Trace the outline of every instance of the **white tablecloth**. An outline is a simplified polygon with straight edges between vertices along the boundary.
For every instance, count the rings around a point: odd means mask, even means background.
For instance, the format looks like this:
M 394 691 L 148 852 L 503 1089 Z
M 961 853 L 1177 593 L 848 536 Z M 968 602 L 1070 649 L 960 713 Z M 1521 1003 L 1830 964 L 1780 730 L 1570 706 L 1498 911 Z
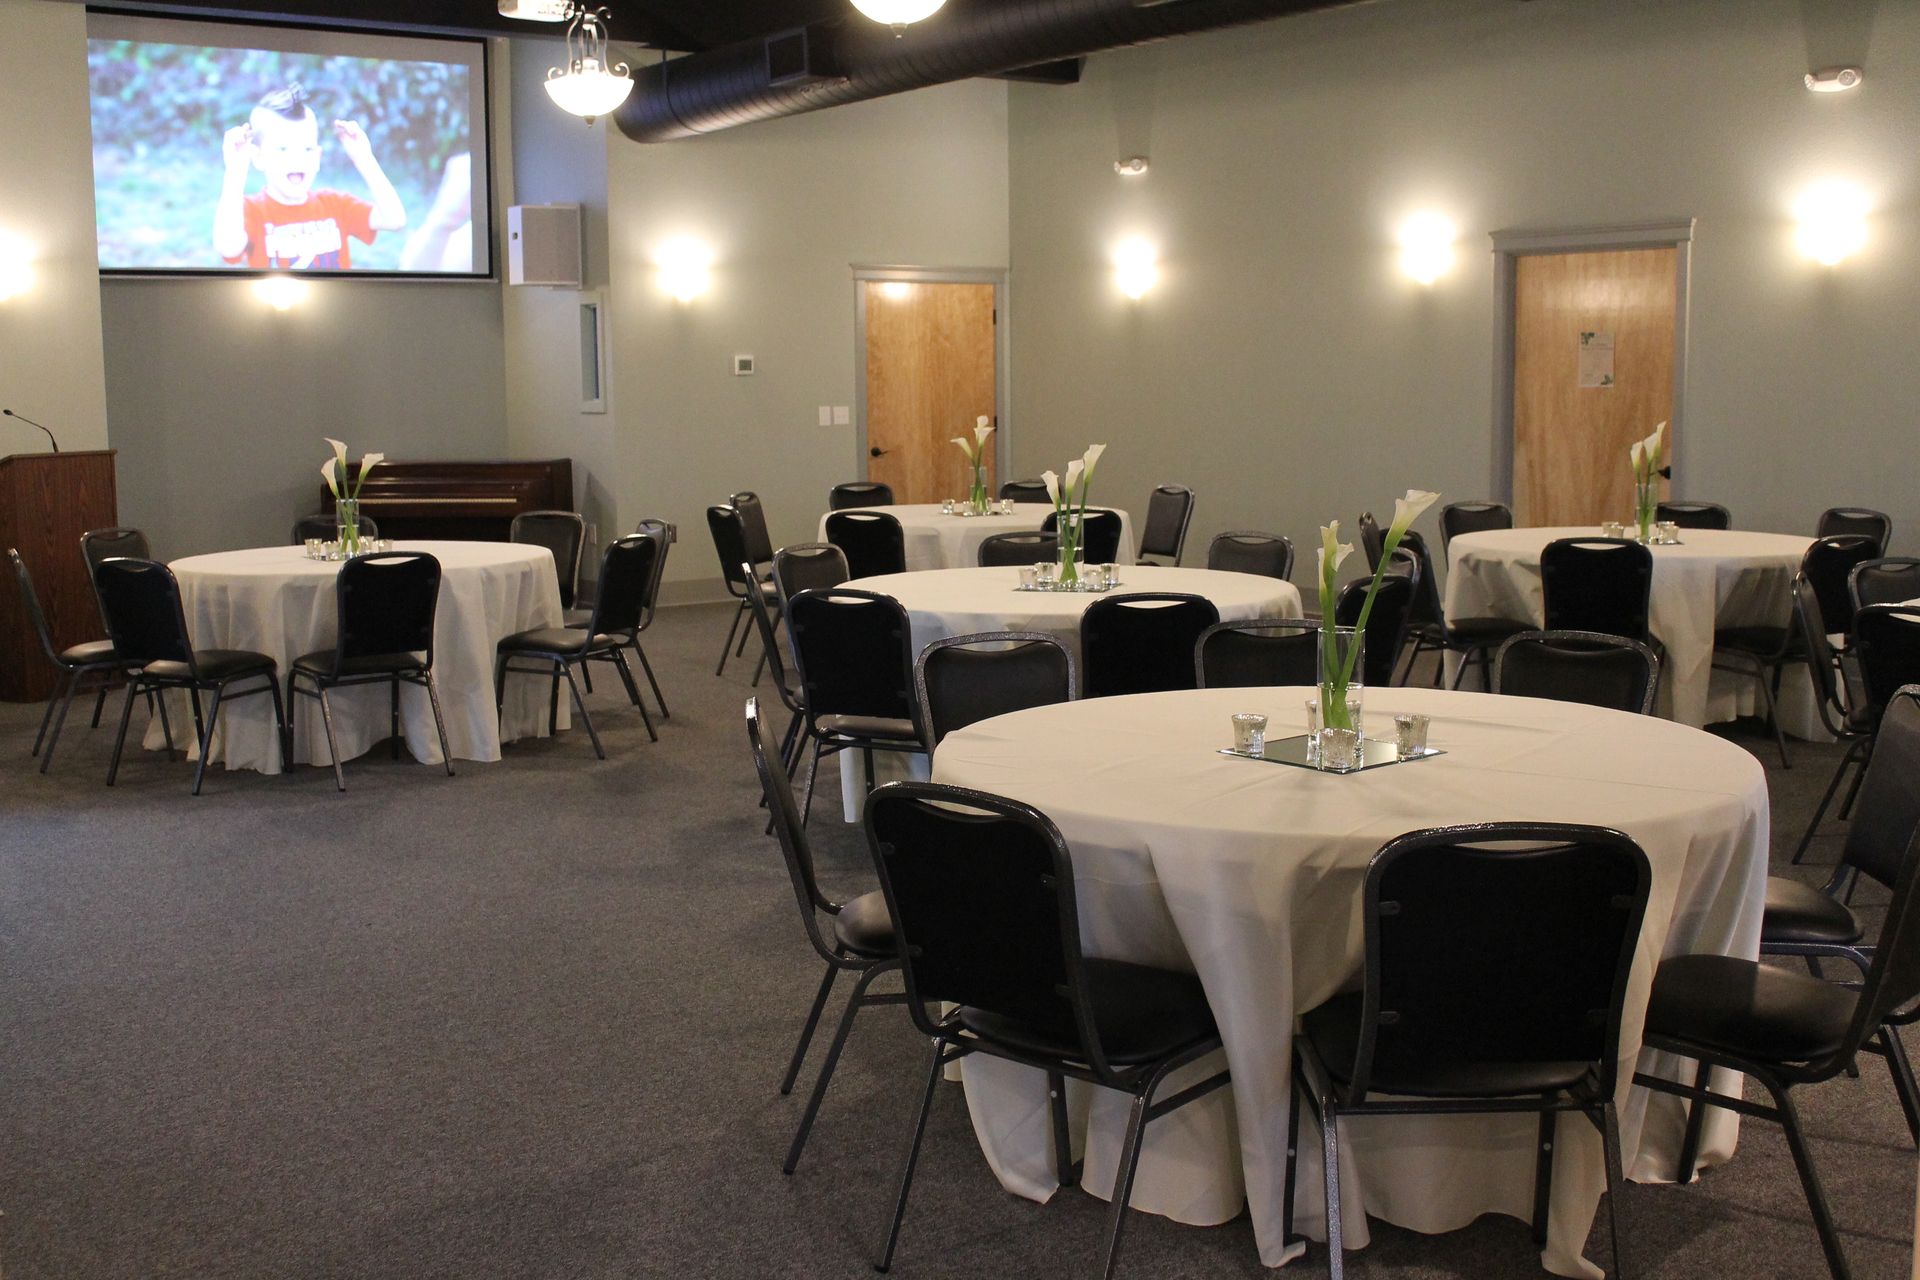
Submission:
M 856 509 L 890 514 L 901 522 L 904 538 L 907 570 L 977 567 L 979 546 L 988 537 L 999 533 L 1037 531 L 1054 508 L 1046 503 L 1015 503 L 1012 514 L 977 517 L 945 514 L 937 503 L 881 506 Z M 1136 544 L 1129 514 L 1117 508 L 1101 508 L 1117 512 L 1122 522 L 1119 554 L 1114 563 L 1133 564 Z M 827 541 L 825 514 L 818 527 L 818 540 Z
M 501 741 L 546 733 L 549 683 L 526 675 L 508 677 L 504 728 L 495 710 L 493 675 L 497 640 L 524 629 L 561 625 L 563 616 L 552 555 L 546 548 L 507 543 L 426 541 L 398 543 L 397 549 L 431 552 L 442 564 L 442 578 L 436 614 L 434 668 L 452 754 L 459 759 L 498 761 Z M 173 562 L 191 638 L 197 648 L 246 649 L 275 658 L 283 690 L 291 662 L 309 653 L 329 649 L 337 642 L 337 562 L 311 561 L 300 547 L 271 547 L 189 557 Z M 212 758 L 230 767 L 279 773 L 281 761 L 270 701 L 265 695 L 223 704 Z M 385 685 L 330 690 L 336 734 L 343 760 L 358 756 L 389 735 L 389 694 Z M 437 764 L 442 758 L 425 689 L 402 685 L 401 722 L 406 745 L 416 759 Z M 325 765 L 329 759 L 318 703 L 303 697 L 296 716 L 296 760 Z M 190 741 L 193 722 L 174 711 L 176 736 Z M 158 724 L 148 727 L 147 747 L 163 745 Z M 563 688 L 559 723 L 569 724 L 567 694 Z
M 1682 529 L 1683 545 L 1650 547 L 1655 562 L 1651 594 L 1651 630 L 1666 649 L 1659 704 L 1660 714 L 1696 727 L 1759 712 L 1761 705 L 1752 680 L 1711 671 L 1715 627 L 1788 625 L 1791 615 L 1791 582 L 1812 539 L 1801 536 L 1739 531 Z M 1547 542 L 1564 537 L 1599 537 L 1597 528 L 1526 528 L 1465 534 L 1451 540 L 1444 606 L 1449 617 L 1499 616 L 1544 621 L 1540 555 Z M 1819 726 L 1811 681 L 1802 666 L 1786 671 L 1779 712 L 1783 729 L 1801 738 L 1826 738 Z
M 1770 838 L 1768 796 L 1762 767 L 1742 748 L 1673 722 L 1559 702 L 1423 689 L 1369 689 L 1368 721 L 1405 709 L 1433 715 L 1430 743 L 1448 755 L 1342 777 L 1220 755 L 1235 711 L 1267 713 L 1270 740 L 1304 731 L 1307 688 L 1193 691 L 1080 701 L 1000 716 L 948 735 L 934 757 L 934 778 L 1028 801 L 1057 822 L 1072 851 L 1083 940 L 1091 953 L 1196 971 L 1222 1030 L 1232 1086 L 1150 1125 L 1133 1205 L 1189 1223 L 1218 1224 L 1248 1205 L 1263 1262 L 1284 1263 L 1282 1183 L 1290 1086 L 1289 1038 L 1297 1015 L 1356 983 L 1362 962 L 1361 888 L 1368 860 L 1387 839 L 1424 826 L 1499 820 L 1574 821 L 1619 827 L 1640 842 L 1652 865 L 1652 891 L 1623 1016 L 1621 1126 L 1628 1170 L 1642 1180 L 1670 1177 L 1683 1126 L 1677 1100 L 1629 1088 L 1652 970 L 1661 957 L 1690 952 L 1756 956 Z M 1424 1233 L 1458 1229 L 1489 1210 L 1530 1218 L 1535 1129 L 1533 1116 L 1369 1118 L 1344 1128 L 1347 1246 L 1367 1243 L 1367 1221 L 1351 1206 Z M 1003 1186 L 1042 1201 L 1058 1187 L 1050 1158 L 1044 1081 L 1031 1070 L 977 1056 L 964 1060 L 975 1132 Z M 1604 1185 L 1598 1136 L 1582 1117 L 1561 1118 L 1545 1266 L 1560 1275 L 1600 1274 L 1580 1257 Z M 1097 1194 L 1110 1187 L 1125 1120 L 1124 1098 L 1092 1089 L 1085 1181 Z M 1310 1114 L 1302 1120 L 1298 1226 L 1325 1235 L 1317 1140 Z M 1706 1159 L 1725 1160 L 1738 1134 L 1733 1117 L 1716 1110 L 1707 1123 Z M 1648 1053 L 1644 1068 L 1681 1078 L 1692 1066 Z M 1218 1068 L 1211 1059 L 1192 1068 L 1196 1079 Z

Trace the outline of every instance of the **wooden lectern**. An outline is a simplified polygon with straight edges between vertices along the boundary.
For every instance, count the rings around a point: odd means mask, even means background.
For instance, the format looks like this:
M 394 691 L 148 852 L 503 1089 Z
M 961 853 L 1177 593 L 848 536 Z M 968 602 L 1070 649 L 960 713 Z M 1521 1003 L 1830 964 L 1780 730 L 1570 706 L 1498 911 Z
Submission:
M 58 647 L 105 637 L 98 606 L 80 548 L 81 534 L 90 529 L 115 526 L 118 518 L 113 450 L 20 454 L 0 458 L 0 552 L 17 547 L 28 568 Z M 57 673 L 46 657 L 10 569 L 0 587 L 0 701 L 31 701 L 47 698 L 55 688 Z

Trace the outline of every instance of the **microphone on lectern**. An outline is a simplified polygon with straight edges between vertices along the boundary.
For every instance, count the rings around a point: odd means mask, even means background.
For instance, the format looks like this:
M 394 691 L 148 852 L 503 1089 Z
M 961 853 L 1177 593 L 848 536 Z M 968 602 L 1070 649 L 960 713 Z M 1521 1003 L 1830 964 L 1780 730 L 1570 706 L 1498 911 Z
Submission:
M 10 408 L 0 409 L 0 413 L 7 417 L 14 418 L 40 430 L 47 435 L 52 444 L 54 453 L 58 454 L 60 450 L 57 440 L 51 430 L 42 424 L 18 414 Z

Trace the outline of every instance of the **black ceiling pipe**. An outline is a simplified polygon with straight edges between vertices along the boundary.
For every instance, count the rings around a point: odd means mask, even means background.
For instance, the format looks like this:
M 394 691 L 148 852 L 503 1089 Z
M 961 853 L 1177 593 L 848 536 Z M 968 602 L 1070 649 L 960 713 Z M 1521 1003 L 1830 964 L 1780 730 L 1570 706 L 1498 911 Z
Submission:
M 620 131 L 635 141 L 655 142 L 695 136 L 741 125 L 1192 33 L 1358 3 L 1363 0 L 1168 0 L 1150 5 L 1127 0 L 951 0 L 945 9 L 897 36 L 886 26 L 858 19 L 826 23 L 655 64 L 636 73 L 636 90 L 614 115 Z M 804 55 L 796 57 L 793 40 L 804 38 Z M 769 40 L 785 42 L 770 59 Z

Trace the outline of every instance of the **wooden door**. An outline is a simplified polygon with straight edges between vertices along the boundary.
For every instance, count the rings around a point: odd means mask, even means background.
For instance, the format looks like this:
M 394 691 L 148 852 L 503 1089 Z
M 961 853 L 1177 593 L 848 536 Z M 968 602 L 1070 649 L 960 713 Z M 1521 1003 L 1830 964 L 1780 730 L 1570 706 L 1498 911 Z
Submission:
M 1530 254 L 1515 259 L 1513 406 L 1513 474 L 1515 522 L 1524 526 L 1596 526 L 1607 519 L 1630 523 L 1634 504 L 1629 447 L 1673 414 L 1677 295 L 1677 249 L 1661 247 L 1634 250 Z
M 970 465 L 950 440 L 959 435 L 971 439 L 979 415 L 995 422 L 995 288 L 993 284 L 865 281 L 867 478 L 891 485 L 897 503 L 921 503 L 966 497 L 971 477 Z M 995 491 L 994 437 L 989 437 L 984 466 L 990 493 Z

